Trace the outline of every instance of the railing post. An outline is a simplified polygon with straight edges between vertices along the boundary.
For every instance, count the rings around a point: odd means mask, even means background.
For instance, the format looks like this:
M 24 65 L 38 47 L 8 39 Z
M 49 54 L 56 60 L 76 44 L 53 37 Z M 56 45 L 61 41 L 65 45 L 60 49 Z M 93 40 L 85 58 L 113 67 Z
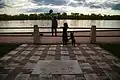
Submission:
M 33 36 L 33 40 L 34 44 L 38 44 L 40 41 L 39 30 L 38 25 L 34 25 L 34 29 Z
M 90 43 L 95 43 L 96 41 L 96 26 L 94 25 L 91 26 L 90 39 Z

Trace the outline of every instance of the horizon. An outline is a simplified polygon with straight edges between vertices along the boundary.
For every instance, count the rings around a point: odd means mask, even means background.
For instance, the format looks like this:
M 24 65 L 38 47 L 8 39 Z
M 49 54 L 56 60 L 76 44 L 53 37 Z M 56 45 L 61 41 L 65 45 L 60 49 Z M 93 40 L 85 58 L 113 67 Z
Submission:
M 44 13 L 48 13 L 50 9 L 52 9 L 54 13 L 64 13 L 64 12 L 68 14 L 73 13 L 78 13 L 86 15 L 94 13 L 94 14 L 109 15 L 120 15 L 120 1 L 118 0 L 108 0 L 110 1 L 106 0 L 0 0 L 0 14 L 16 15 L 23 14 L 35 14 Z
M 32 13 L 25 13 L 13 14 L 5 14 L 5 15 L 12 16 L 18 15 L 18 16 L 22 14 L 24 15 L 28 15 L 28 16 L 32 14 L 34 15 L 38 14 L 36 15 L 43 14 L 47 14 L 45 13 L 49 14 L 49 12 L 37 12 L 39 13 L 34 12 Z M 91 16 L 93 14 L 97 16 L 99 15 L 104 16 L 120 16 L 120 14 L 99 14 L 101 13 L 97 14 L 93 13 L 86 14 L 82 13 L 78 13 L 80 17 L 82 15 Z M 64 13 L 65 13 L 69 16 L 70 15 L 71 17 L 72 13 L 68 13 L 64 12 L 59 14 L 62 15 Z M 4 14 L 4 13 L 1 14 L 0 12 L 0 15 L 4 15 Z M 53 13 L 56 14 L 58 13 Z M 77 13 L 77 12 L 76 11 L 76 13 Z M 74 13 L 73 12 L 73 14 L 74 14 Z

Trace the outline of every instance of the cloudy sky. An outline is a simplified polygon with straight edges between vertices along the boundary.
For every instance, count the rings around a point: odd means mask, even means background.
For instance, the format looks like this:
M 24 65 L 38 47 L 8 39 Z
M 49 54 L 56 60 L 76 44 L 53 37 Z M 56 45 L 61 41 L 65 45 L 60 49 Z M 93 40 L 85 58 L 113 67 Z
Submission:
M 120 0 L 0 0 L 0 15 L 1 13 L 12 14 L 29 13 L 34 13 L 45 12 L 49 12 L 50 9 L 53 9 L 54 12 L 60 12 L 58 13 L 66 12 L 68 13 L 75 12 L 87 14 L 95 13 L 97 14 L 101 13 L 99 14 L 104 14 L 119 15 L 120 13 Z

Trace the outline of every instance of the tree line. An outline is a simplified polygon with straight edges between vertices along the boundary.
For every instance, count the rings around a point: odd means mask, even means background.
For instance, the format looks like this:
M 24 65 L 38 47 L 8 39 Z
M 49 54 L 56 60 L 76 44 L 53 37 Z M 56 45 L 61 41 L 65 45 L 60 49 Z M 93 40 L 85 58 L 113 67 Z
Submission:
M 94 14 L 86 15 L 78 13 L 71 13 L 71 15 L 69 15 L 66 13 L 61 13 L 63 14 L 59 13 L 53 13 L 52 16 L 56 16 L 58 20 L 59 19 L 68 19 L 83 20 L 120 20 L 120 15 L 108 15 Z M 48 13 L 42 13 L 38 14 L 28 14 L 30 15 L 26 14 L 13 15 L 1 14 L 0 15 L 0 20 L 47 20 L 51 19 L 51 15 Z

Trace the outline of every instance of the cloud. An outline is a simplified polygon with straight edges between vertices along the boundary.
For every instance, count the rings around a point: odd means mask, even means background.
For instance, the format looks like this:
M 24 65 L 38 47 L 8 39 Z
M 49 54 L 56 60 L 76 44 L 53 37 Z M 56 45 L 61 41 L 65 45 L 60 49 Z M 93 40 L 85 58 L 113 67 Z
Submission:
M 79 3 L 80 4 L 76 3 L 78 4 L 72 2 L 67 5 L 69 6 L 75 7 L 82 6 L 82 2 L 81 4 Z
M 119 10 L 119 6 L 120 2 L 119 0 L 73 0 L 69 5 L 69 6 L 78 7 L 80 6 L 81 8 L 81 6 L 86 7 L 88 7 L 94 9 L 101 9 L 99 8 L 104 9 L 108 8 L 115 9 Z
M 4 5 L 2 4 L 0 4 L 0 8 L 4 8 Z
M 70 4 L 69 2 L 69 6 L 76 7 L 82 7 L 80 6 L 86 7 L 99 9 L 97 8 L 103 8 L 103 5 L 101 3 L 94 0 L 73 0 Z
M 112 10 L 112 12 L 120 11 L 120 0 L 0 0 L 0 13 L 5 13 L 3 12 L 8 13 L 8 12 L 15 13 L 17 9 L 18 13 L 19 11 L 22 12 L 23 10 L 23 14 L 25 12 L 49 12 L 50 9 L 53 9 L 54 12 L 81 12 L 79 13 L 83 12 L 85 13 L 86 11 L 86 13 L 90 11 L 90 13 L 94 11 L 94 12 L 96 11 L 97 13 L 100 9 L 101 10 L 105 11 L 106 9 L 106 12 Z M 101 13 L 103 12 L 101 11 L 100 11 Z
M 106 8 L 111 8 L 113 10 L 120 10 L 120 1 L 118 0 L 111 0 L 111 3 L 110 1 L 106 1 L 104 4 Z
M 4 1 L 2 0 L 0 0 L 0 8 L 4 8 Z
M 73 1 L 69 1 L 67 5 L 70 6 L 74 7 L 83 6 L 83 5 L 85 1 L 86 0 L 71 0 Z
M 85 0 L 73 0 L 76 1 L 78 4 L 81 3 L 79 4 L 84 3 L 87 1 Z
M 28 9 L 25 11 L 30 12 L 44 12 L 48 13 L 51 8 L 49 7 L 40 7 L 42 8 L 32 9 Z M 61 10 L 57 8 L 52 8 L 53 11 L 57 13 L 61 12 Z
M 117 5 L 114 5 L 112 9 L 115 10 L 120 10 L 120 4 L 115 4 Z
M 51 9 L 47 8 L 40 8 L 36 9 L 28 9 L 27 12 L 47 12 Z
M 37 7 L 30 4 L 36 4 L 38 6 L 44 6 L 42 5 L 49 6 L 47 5 L 54 6 L 66 6 L 75 7 L 73 8 L 78 7 L 82 7 L 80 6 L 84 7 L 88 7 L 94 9 L 101 9 L 99 8 L 104 9 L 109 8 L 113 9 L 117 10 L 115 9 L 119 10 L 120 9 L 116 6 L 119 6 L 120 2 L 119 0 L 14 0 L 16 1 L 12 0 L 11 1 L 9 0 L 5 0 L 6 4 L 7 5 L 17 8 L 17 7 L 21 8 L 26 7 L 27 8 L 28 7 L 29 9 L 30 5 L 32 7 Z M 0 0 L 0 3 L 1 3 L 3 4 L 1 4 L 0 5 L 0 7 L 2 7 L 4 6 L 3 3 L 3 0 Z
M 94 8 L 98 9 L 99 8 L 104 8 L 100 5 L 96 5 L 92 4 L 94 5 L 90 5 L 90 8 Z
M 66 5 L 67 4 L 69 0 L 32 0 L 32 2 L 37 3 L 35 4 L 42 5 L 42 4 L 45 5 Z

